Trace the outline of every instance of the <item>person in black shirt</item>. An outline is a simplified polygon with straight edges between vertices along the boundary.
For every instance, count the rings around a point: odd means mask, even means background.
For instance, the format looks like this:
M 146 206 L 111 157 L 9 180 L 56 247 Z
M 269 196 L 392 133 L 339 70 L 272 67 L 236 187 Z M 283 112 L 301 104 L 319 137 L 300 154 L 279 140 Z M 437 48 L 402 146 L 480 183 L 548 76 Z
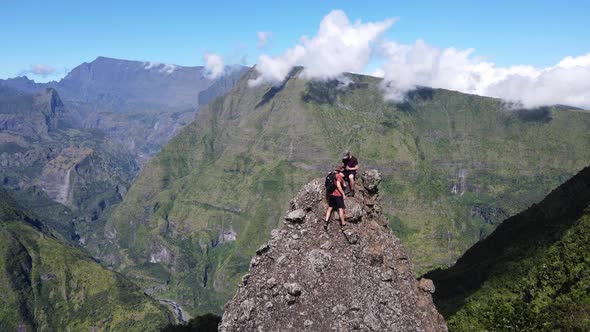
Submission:
M 358 161 L 356 157 L 352 156 L 349 150 L 345 150 L 343 154 L 343 163 L 344 169 L 343 173 L 345 180 L 349 181 L 350 187 L 349 195 L 354 198 L 355 190 L 355 177 L 357 172 L 359 168 Z

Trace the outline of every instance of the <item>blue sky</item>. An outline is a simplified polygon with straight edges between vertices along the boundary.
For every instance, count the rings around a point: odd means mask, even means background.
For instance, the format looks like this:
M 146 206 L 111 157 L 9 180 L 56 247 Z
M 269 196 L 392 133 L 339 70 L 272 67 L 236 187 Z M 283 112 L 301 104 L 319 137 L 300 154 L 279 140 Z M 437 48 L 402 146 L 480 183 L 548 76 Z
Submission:
M 41 64 L 55 68 L 57 72 L 44 78 L 30 74 L 26 74 L 40 81 L 62 77 L 67 69 L 100 56 L 188 65 L 202 65 L 204 52 L 213 52 L 222 55 L 228 64 L 246 60 L 246 64 L 253 65 L 261 52 L 276 56 L 296 44 L 302 35 L 314 36 L 322 18 L 334 9 L 342 9 L 351 20 L 380 21 L 393 17 L 400 18 L 386 33 L 387 39 L 410 44 L 419 38 L 436 47 L 474 48 L 477 55 L 502 66 L 525 64 L 541 67 L 553 65 L 566 56 L 578 56 L 590 52 L 590 25 L 586 22 L 590 7 L 587 1 L 332 1 L 120 1 L 53 1 L 49 2 L 0 0 L 0 37 L 2 44 L 0 67 L 0 78 L 13 77 L 26 72 L 32 65 Z M 256 47 L 258 30 L 272 32 L 269 44 L 260 51 Z

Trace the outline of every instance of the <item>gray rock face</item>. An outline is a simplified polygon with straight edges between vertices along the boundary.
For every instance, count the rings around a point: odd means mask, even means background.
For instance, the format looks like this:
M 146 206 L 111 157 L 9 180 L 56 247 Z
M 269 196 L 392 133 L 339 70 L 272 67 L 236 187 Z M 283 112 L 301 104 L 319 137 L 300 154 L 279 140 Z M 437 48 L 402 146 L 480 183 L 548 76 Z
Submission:
M 395 238 L 387 227 L 387 221 L 381 214 L 378 195 L 379 173 L 375 171 L 363 172 L 355 197 L 346 199 L 345 204 L 351 208 L 351 223 L 342 230 L 334 216 L 326 232 L 323 227 L 323 217 L 327 207 L 322 179 L 317 179 L 304 186 L 290 204 L 289 219 L 298 222 L 288 222 L 279 230 L 273 230 L 271 239 L 255 257 L 256 264 L 251 267 L 249 277 L 239 289 L 233 299 L 226 305 L 220 331 L 409 331 L 447 331 L 446 324 L 432 302 L 431 294 L 434 290 L 429 280 L 424 279 L 419 282 L 415 278 L 406 253 L 399 239 Z
M 286 215 L 285 220 L 290 223 L 298 223 L 303 222 L 306 216 L 306 214 L 304 210 L 302 209 L 298 209 L 290 212 Z
M 365 188 L 370 192 L 377 190 L 378 186 L 382 180 L 377 170 L 365 170 L 361 175 L 364 185 Z

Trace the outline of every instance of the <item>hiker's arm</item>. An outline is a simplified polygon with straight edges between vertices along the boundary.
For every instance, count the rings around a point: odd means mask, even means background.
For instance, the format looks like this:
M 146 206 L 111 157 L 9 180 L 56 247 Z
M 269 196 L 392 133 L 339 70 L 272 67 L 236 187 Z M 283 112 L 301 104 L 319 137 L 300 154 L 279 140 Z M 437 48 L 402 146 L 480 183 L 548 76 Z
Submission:
M 357 171 L 359 168 L 359 164 L 355 164 L 357 165 L 353 167 L 346 166 L 347 171 L 348 170 Z
M 336 181 L 336 185 L 338 190 L 339 190 L 343 197 L 345 196 L 344 190 L 343 190 L 341 185 L 341 181 Z

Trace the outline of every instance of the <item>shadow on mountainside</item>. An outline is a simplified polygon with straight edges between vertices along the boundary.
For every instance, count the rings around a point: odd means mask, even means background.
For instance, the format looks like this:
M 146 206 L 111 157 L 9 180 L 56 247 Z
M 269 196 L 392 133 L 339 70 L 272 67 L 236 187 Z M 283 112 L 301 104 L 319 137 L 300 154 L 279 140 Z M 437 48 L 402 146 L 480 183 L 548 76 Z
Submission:
M 465 304 L 468 297 L 477 291 L 490 279 L 499 275 L 511 273 L 515 266 L 524 260 L 545 251 L 553 244 L 560 240 L 569 229 L 575 226 L 590 205 L 590 167 L 587 167 L 553 191 L 541 202 L 533 205 L 528 209 L 506 220 L 489 236 L 469 249 L 453 266 L 447 269 L 436 269 L 423 276 L 435 281 L 436 289 L 434 299 L 438 309 L 447 319 L 458 311 Z

